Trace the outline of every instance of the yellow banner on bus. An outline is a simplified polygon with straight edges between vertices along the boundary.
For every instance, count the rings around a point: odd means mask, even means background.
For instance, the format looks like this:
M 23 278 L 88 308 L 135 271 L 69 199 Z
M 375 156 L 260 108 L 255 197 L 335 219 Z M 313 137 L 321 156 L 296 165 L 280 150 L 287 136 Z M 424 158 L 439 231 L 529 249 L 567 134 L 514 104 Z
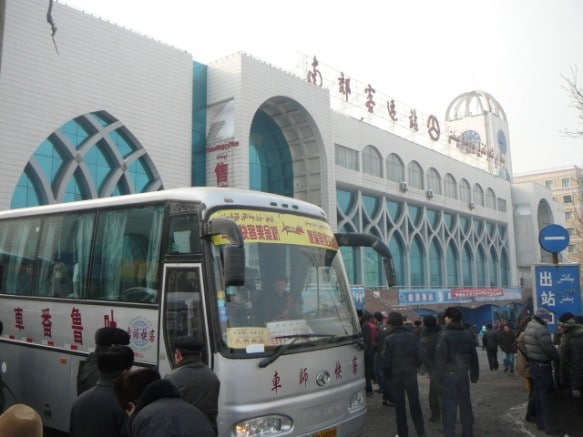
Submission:
M 246 242 L 275 243 L 283 243 L 299 245 L 322 247 L 328 249 L 337 249 L 338 245 L 333 233 L 327 222 L 309 217 L 268 211 L 262 211 L 238 209 L 219 210 L 211 217 L 218 217 L 229 218 L 237 223 Z M 213 243 L 217 245 L 229 243 L 225 236 L 214 236 Z

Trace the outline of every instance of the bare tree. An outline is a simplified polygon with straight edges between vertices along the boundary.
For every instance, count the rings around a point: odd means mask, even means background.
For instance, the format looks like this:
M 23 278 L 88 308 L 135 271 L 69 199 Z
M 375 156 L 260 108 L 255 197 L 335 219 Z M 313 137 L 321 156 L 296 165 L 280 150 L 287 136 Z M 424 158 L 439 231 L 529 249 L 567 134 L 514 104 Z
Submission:
M 581 127 L 574 131 L 565 129 L 563 133 L 568 136 L 575 137 L 583 137 L 583 90 L 577 85 L 577 67 L 575 66 L 570 67 L 571 72 L 571 76 L 569 77 L 561 75 L 564 81 L 563 87 L 568 93 L 571 105 L 577 110 L 579 114 L 578 117 Z

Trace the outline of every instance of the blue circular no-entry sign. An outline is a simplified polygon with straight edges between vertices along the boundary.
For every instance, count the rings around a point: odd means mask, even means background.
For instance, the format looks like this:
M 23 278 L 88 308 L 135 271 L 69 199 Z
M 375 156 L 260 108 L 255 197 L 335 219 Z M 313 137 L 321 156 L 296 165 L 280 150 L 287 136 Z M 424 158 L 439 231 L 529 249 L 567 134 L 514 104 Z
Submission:
M 562 226 L 555 224 L 550 224 L 539 231 L 539 243 L 542 248 L 548 252 L 557 253 L 565 249 L 568 245 L 570 240 L 568 231 Z

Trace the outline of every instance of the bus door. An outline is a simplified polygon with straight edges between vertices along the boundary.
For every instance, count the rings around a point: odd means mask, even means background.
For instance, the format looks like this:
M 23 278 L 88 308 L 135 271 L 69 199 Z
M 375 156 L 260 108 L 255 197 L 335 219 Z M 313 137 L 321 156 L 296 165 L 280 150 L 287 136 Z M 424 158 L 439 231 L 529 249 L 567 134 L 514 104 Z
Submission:
M 178 336 L 192 336 L 207 345 L 206 349 L 203 353 L 203 361 L 209 363 L 210 351 L 208 345 L 209 331 L 205 306 L 205 296 L 203 292 L 202 270 L 200 264 L 175 263 L 177 264 L 165 264 L 163 276 L 163 294 L 161 326 L 162 336 L 160 367 L 160 372 L 163 376 L 171 370 L 175 365 L 173 353 L 173 345 Z M 163 356 L 168 356 L 167 366 L 164 366 Z

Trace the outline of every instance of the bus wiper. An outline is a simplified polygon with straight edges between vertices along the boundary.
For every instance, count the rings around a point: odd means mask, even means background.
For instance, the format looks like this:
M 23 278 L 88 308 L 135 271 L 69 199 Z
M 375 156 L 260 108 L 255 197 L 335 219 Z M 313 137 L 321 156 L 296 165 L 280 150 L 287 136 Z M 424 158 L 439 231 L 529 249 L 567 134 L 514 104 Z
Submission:
M 300 338 L 323 337 L 336 337 L 332 334 L 315 334 L 299 334 L 285 335 L 274 337 L 280 339 L 292 338 L 293 340 L 291 342 L 280 345 L 274 352 L 273 354 L 265 358 L 259 362 L 259 368 L 265 368 L 276 360 L 290 347 Z
M 335 343 L 347 340 L 351 340 L 351 343 L 354 343 L 360 350 L 364 350 L 365 348 L 364 342 L 362 340 L 362 334 L 354 334 L 352 335 L 340 336 L 335 338 L 334 341 Z

